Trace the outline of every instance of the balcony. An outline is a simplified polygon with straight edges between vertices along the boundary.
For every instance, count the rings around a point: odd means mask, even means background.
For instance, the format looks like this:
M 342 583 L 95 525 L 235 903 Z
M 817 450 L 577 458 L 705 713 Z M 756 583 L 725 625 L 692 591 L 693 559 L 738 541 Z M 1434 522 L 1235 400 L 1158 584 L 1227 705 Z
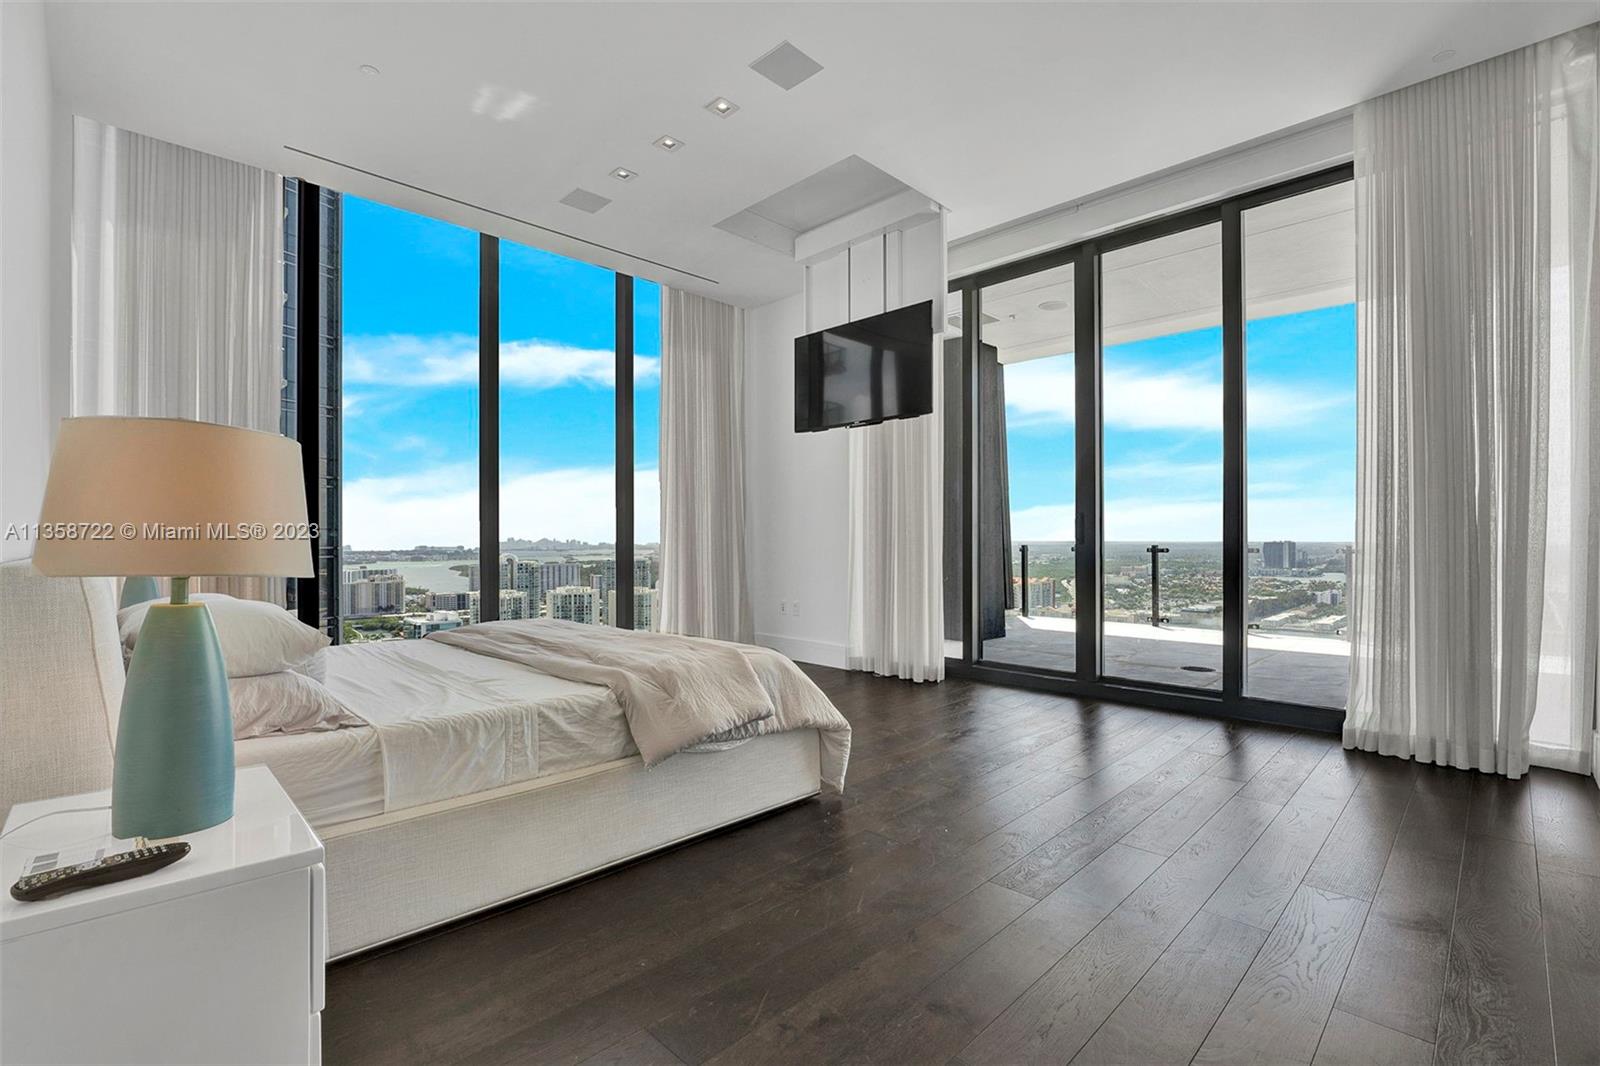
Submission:
M 1108 545 L 1106 618 L 1103 623 L 1101 674 L 1108 679 L 1149 682 L 1217 692 L 1222 688 L 1221 570 L 1219 545 Z M 1309 560 L 1292 542 L 1271 542 L 1266 560 L 1252 560 L 1249 582 L 1252 621 L 1246 635 L 1245 696 L 1322 707 L 1344 707 L 1347 700 L 1349 655 L 1342 602 L 1348 555 L 1338 546 L 1322 545 Z M 1020 545 L 1012 560 L 1013 608 L 1005 612 L 1005 635 L 984 640 L 982 658 L 991 663 L 1072 673 L 1076 670 L 1076 645 L 1070 577 L 1071 549 L 1065 545 Z
M 1247 691 L 1251 697 L 1318 706 L 1344 707 L 1347 699 L 1349 644 L 1341 638 L 1256 631 L 1249 632 L 1247 656 Z M 1107 621 L 1103 627 L 1103 674 L 1113 678 L 1163 683 L 1207 690 L 1220 690 L 1223 677 L 1216 667 L 1222 643 L 1221 631 Z M 1071 672 L 1075 669 L 1074 620 L 1062 618 L 1026 617 L 1010 612 L 1005 637 L 983 641 L 983 659 L 1001 664 Z

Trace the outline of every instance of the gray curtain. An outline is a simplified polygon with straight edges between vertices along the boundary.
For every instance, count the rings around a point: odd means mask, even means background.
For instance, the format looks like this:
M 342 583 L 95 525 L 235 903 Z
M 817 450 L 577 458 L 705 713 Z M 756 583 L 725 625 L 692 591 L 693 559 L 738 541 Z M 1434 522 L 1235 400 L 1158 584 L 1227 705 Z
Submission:
M 753 641 L 753 623 L 747 592 L 745 557 L 743 406 L 743 312 L 726 304 L 665 288 L 662 303 L 661 409 L 660 420 L 661 542 L 660 629 L 665 632 L 745 642 Z
M 979 460 L 980 581 L 979 606 L 981 637 L 986 640 L 1005 637 L 1007 610 L 1015 606 L 1011 578 L 1012 549 L 1006 440 L 1004 378 L 995 345 L 980 344 L 978 413 L 982 436 Z M 945 419 L 944 455 L 947 491 L 944 519 L 944 610 L 946 639 L 956 641 L 962 638 L 961 592 L 962 500 L 966 490 L 960 475 L 965 445 L 961 415 L 962 395 L 960 388 L 947 388 L 944 395 Z M 962 382 L 962 338 L 952 338 L 945 341 L 945 381 Z

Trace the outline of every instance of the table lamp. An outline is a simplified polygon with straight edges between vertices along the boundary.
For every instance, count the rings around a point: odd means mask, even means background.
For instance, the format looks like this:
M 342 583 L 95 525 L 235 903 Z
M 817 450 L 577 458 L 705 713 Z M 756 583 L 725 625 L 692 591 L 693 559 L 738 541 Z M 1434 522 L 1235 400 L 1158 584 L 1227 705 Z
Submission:
M 115 837 L 173 837 L 218 824 L 232 817 L 234 780 L 233 726 L 225 665 L 214 624 L 204 604 L 188 600 L 190 576 L 309 576 L 313 573 L 299 442 L 279 435 L 207 423 L 164 418 L 88 417 L 62 420 L 51 463 L 32 563 L 45 576 L 168 576 L 171 580 L 171 602 L 152 604 L 140 630 L 124 688 L 114 757 L 111 830 Z

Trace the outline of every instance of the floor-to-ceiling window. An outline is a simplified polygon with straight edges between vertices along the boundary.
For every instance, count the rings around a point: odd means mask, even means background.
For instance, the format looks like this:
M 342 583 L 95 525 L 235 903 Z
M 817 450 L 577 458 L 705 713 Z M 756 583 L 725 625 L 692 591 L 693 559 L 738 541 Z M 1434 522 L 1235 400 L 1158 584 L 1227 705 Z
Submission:
M 479 477 L 478 233 L 464 228 L 348 195 L 342 198 L 341 278 L 342 390 L 342 571 L 339 591 L 344 642 L 414 637 L 467 620 L 478 583 Z
M 616 576 L 616 291 L 613 271 L 505 240 L 499 241 L 499 469 L 500 618 L 546 617 L 591 624 L 614 623 Z
M 1074 280 L 1072 263 L 985 287 L 981 293 L 980 424 L 987 422 L 980 492 L 994 497 L 980 499 L 981 520 L 989 534 L 980 571 L 981 598 L 984 606 L 983 657 L 989 661 L 1072 672 L 1076 667 L 1075 572 L 1076 534 Z
M 1103 510 L 1101 669 L 1105 676 L 1216 690 L 1222 685 L 1223 552 L 1222 504 L 1223 448 L 1220 225 L 1210 223 L 1111 251 L 1101 258 L 1101 290 Z
M 1356 336 L 1354 293 L 1355 230 L 1353 185 L 1344 182 L 1242 211 L 1247 437 L 1247 649 L 1244 691 L 1248 696 L 1340 707 L 1346 704 L 1349 661 L 1347 576 L 1354 531 Z
M 588 263 L 352 196 L 332 194 L 343 233 L 321 251 L 343 286 L 324 301 L 332 337 L 343 346 L 328 392 L 342 398 L 342 410 L 322 449 L 332 448 L 343 518 L 336 595 L 343 616 L 338 636 L 346 642 L 412 638 L 486 619 L 548 617 L 592 624 L 654 624 L 658 558 L 659 285 Z
M 1345 167 L 1121 230 L 958 280 L 965 317 L 981 322 L 976 338 L 964 331 L 955 387 L 974 428 L 946 467 L 971 471 L 979 494 L 964 515 L 953 573 L 971 572 L 974 590 L 952 631 L 971 634 L 960 669 L 1076 691 L 1330 727 L 1345 703 L 1348 656 L 1345 591 L 1354 508 L 1354 233 L 1350 169 Z M 1004 502 L 985 510 L 985 490 Z

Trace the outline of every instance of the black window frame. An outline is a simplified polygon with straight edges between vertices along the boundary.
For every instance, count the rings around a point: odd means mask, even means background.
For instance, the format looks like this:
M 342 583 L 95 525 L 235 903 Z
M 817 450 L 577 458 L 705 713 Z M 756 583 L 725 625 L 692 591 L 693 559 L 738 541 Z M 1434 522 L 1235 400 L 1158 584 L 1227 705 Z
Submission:
M 1354 164 L 1345 163 L 1138 223 L 952 279 L 947 287 L 962 305 L 962 414 L 964 447 L 960 475 L 964 488 L 960 552 L 963 624 L 961 656 L 946 658 L 946 674 L 1066 695 L 1330 732 L 1341 730 L 1346 710 L 1251 697 L 1244 692 L 1247 593 L 1245 309 L 1242 215 L 1251 208 L 1354 180 Z M 1157 682 L 1108 677 L 1101 671 L 1100 607 L 1103 537 L 1101 262 L 1106 253 L 1214 223 L 1221 226 L 1223 345 L 1223 687 L 1216 692 Z M 976 395 L 983 288 L 1070 264 L 1074 266 L 1076 531 L 1075 578 L 1077 601 L 1075 669 L 1070 673 L 983 659 L 977 582 L 980 528 L 972 505 L 982 437 Z

